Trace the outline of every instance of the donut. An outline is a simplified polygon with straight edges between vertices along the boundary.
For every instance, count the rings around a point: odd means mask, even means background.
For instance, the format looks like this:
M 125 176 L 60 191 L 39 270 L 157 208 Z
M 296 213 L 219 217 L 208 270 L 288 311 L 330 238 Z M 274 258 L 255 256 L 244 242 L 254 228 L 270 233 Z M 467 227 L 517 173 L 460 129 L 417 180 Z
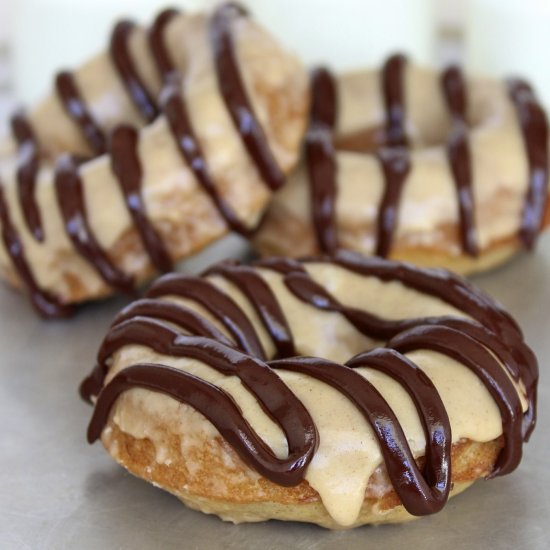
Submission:
M 480 479 L 497 477 L 515 470 L 522 456 L 522 445 L 535 427 L 538 366 L 515 321 L 499 305 L 463 279 L 444 270 L 428 269 L 340 250 L 334 256 L 297 260 L 276 257 L 247 266 L 227 261 L 214 266 L 200 276 L 168 274 L 156 281 L 144 297 L 126 307 L 115 319 L 101 345 L 95 368 L 81 385 L 81 396 L 95 405 L 87 434 L 90 443 L 100 439 L 111 457 L 130 472 L 175 495 L 188 506 L 236 523 L 274 519 L 314 523 L 329 528 L 347 528 L 369 523 L 399 522 L 438 512 L 450 497 Z
M 275 197 L 263 224 L 255 239 L 256 246 L 262 255 L 283 255 L 296 257 L 321 253 L 330 254 L 339 248 L 412 262 L 426 267 L 444 267 L 463 274 L 489 269 L 503 262 L 522 249 L 533 249 L 540 231 L 550 222 L 548 203 L 548 126 L 545 112 L 528 83 L 517 79 L 504 82 L 480 77 L 466 78 L 458 66 L 451 66 L 441 73 L 411 64 L 403 55 L 397 54 L 389 58 L 381 70 L 361 71 L 336 77 L 323 67 L 312 72 L 311 78 L 312 106 L 302 162 L 285 187 Z
M 257 225 L 274 190 L 281 186 L 289 170 L 296 164 L 300 143 L 306 128 L 309 97 L 307 73 L 297 59 L 285 51 L 236 4 L 224 4 L 211 14 L 181 14 L 171 9 L 161 13 L 148 30 L 126 20 L 115 26 L 107 49 L 74 72 L 62 71 L 56 77 L 53 93 L 28 113 L 16 112 L 11 120 L 11 133 L 0 146 L 0 223 L 1 227 L 0 266 L 4 279 L 28 292 L 35 309 L 45 317 L 69 314 L 71 304 L 106 296 L 116 291 L 129 292 L 156 272 L 169 272 L 174 262 L 195 252 L 232 230 L 246 235 Z

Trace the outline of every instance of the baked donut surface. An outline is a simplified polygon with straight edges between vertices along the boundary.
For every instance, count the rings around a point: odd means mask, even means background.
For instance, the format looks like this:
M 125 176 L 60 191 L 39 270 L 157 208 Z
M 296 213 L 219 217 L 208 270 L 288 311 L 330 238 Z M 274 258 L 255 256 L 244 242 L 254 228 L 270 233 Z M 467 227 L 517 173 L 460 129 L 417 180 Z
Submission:
M 529 84 L 519 80 L 503 82 L 481 77 L 465 77 L 459 67 L 451 67 L 440 73 L 410 64 L 401 54 L 390 58 L 382 69 L 352 73 L 336 77 L 324 68 L 314 71 L 311 79 L 312 109 L 302 162 L 285 187 L 277 193 L 254 243 L 263 255 L 299 256 L 333 252 L 339 248 L 410 261 L 418 265 L 445 267 L 463 274 L 484 270 L 500 264 L 522 248 L 532 249 L 540 232 L 550 221 L 548 205 L 548 128 L 546 115 Z
M 296 162 L 308 112 L 307 74 L 297 59 L 285 51 L 238 6 L 226 3 L 211 14 L 181 14 L 171 9 L 161 13 L 148 30 L 124 20 L 114 28 L 108 49 L 75 71 L 58 73 L 53 93 L 28 113 L 17 113 L 12 120 L 12 133 L 0 146 L 0 223 L 1 227 L 0 266 L 4 277 L 15 286 L 26 287 L 37 310 L 45 316 L 67 314 L 66 304 L 102 297 L 115 291 L 129 291 L 157 271 L 169 271 L 173 262 L 197 251 L 232 230 L 248 235 L 258 222 L 272 194 Z
M 247 266 L 226 262 L 213 267 L 200 277 L 168 275 L 156 281 L 145 298 L 126 307 L 114 321 L 99 351 L 97 366 L 81 386 L 81 394 L 96 406 L 87 432 L 90 443 L 100 438 L 111 456 L 131 472 L 175 494 L 188 506 L 237 522 L 273 519 L 310 522 L 335 529 L 370 523 L 397 522 L 439 511 L 448 499 L 478 479 L 511 473 L 521 460 L 522 444 L 535 425 L 537 362 L 513 319 L 488 297 L 458 277 L 441 270 L 426 270 L 395 262 L 339 251 L 333 259 L 317 258 L 304 261 L 273 259 Z

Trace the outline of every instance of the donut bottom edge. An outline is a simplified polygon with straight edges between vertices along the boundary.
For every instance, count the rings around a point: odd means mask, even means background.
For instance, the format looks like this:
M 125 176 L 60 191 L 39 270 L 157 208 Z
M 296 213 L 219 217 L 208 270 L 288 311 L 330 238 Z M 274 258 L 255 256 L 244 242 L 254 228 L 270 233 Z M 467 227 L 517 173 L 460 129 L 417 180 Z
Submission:
M 248 468 L 225 441 L 219 436 L 193 442 L 194 447 L 186 457 L 181 450 L 183 440 L 179 436 L 165 432 L 164 450 L 162 460 L 158 461 L 157 450 L 150 439 L 137 438 L 121 430 L 111 419 L 102 435 L 103 445 L 114 459 L 129 472 L 174 495 L 189 508 L 218 516 L 223 520 L 234 523 L 259 522 L 273 519 L 287 521 L 310 523 L 330 529 L 347 529 L 369 524 L 396 523 L 407 522 L 417 518 L 408 513 L 391 487 L 380 491 L 379 484 L 390 484 L 386 474 L 379 469 L 371 476 L 360 512 L 355 521 L 349 525 L 340 525 L 329 515 L 316 491 L 305 481 L 294 487 L 284 487 L 275 484 Z M 503 445 L 502 436 L 492 441 L 482 443 L 464 439 L 452 445 L 452 486 L 450 497 L 455 496 L 491 472 Z
M 391 248 L 388 259 L 407 262 L 423 268 L 441 267 L 463 276 L 490 271 L 501 266 L 525 250 L 517 234 L 510 234 L 492 242 L 480 251 L 477 256 L 471 256 L 463 252 L 457 253 L 447 249 L 447 241 L 456 242 L 458 237 L 456 225 L 438 227 L 437 232 L 444 237 L 439 244 L 433 246 L 413 244 L 398 238 Z M 278 208 L 271 207 L 253 239 L 253 245 L 261 257 L 281 256 L 302 257 L 316 256 L 321 253 L 312 227 L 287 209 L 279 206 Z M 365 232 L 365 227 L 349 226 L 345 236 L 341 240 L 342 247 L 368 256 L 374 255 L 360 248 Z M 544 232 L 550 225 L 550 201 L 546 208 L 540 232 Z

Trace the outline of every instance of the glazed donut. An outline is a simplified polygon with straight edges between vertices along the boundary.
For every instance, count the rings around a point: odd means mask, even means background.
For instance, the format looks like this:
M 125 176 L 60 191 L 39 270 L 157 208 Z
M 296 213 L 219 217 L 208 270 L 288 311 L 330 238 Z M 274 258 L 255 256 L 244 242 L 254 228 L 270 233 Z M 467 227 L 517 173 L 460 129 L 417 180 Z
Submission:
M 158 279 L 144 298 L 128 306 L 115 319 L 99 350 L 97 366 L 81 385 L 81 395 L 96 405 L 88 430 L 89 443 L 100 438 L 110 455 L 129 471 L 176 495 L 189 506 L 234 522 L 274 519 L 309 522 L 336 529 L 370 523 L 397 522 L 440 511 L 447 499 L 481 478 L 506 474 L 517 468 L 523 444 L 535 426 L 537 363 L 514 320 L 494 302 L 461 278 L 442 270 L 425 270 L 406 264 L 340 251 L 332 259 L 320 258 L 301 261 L 277 258 L 246 266 L 225 261 L 198 277 L 174 274 Z
M 521 248 L 533 249 L 538 234 L 550 221 L 548 202 L 548 127 L 545 113 L 528 84 L 518 80 L 503 82 L 482 78 L 465 78 L 457 66 L 440 73 L 410 64 L 401 54 L 388 59 L 381 71 L 365 71 L 334 77 L 325 68 L 314 71 L 312 77 L 312 109 L 303 162 L 283 190 L 276 195 L 256 240 L 257 247 L 262 254 L 299 256 L 320 253 L 332 253 L 340 247 L 364 253 L 410 261 L 418 265 L 444 267 L 463 274 L 488 269 L 504 261 Z
M 67 304 L 104 296 L 116 291 L 130 291 L 155 271 L 169 271 L 173 262 L 201 249 L 230 230 L 248 234 L 258 222 L 273 191 L 284 182 L 285 174 L 295 165 L 309 109 L 307 74 L 299 62 L 285 51 L 238 6 L 226 3 L 211 14 L 179 14 L 173 10 L 162 12 L 148 31 L 124 20 L 113 29 L 109 49 L 73 72 L 58 73 L 53 93 L 28 114 L 18 113 L 12 118 L 12 133 L 2 145 L 0 159 L 0 217 L 3 245 L 0 249 L 0 266 L 5 277 L 16 286 L 27 288 L 36 309 L 45 316 L 67 314 Z

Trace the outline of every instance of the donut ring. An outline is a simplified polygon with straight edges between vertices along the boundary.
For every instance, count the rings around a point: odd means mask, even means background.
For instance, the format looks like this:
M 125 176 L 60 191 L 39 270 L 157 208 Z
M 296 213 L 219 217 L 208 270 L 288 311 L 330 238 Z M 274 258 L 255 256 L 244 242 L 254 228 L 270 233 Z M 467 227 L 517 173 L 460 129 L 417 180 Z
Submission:
M 225 262 L 213 267 L 200 277 L 169 274 L 156 281 L 143 299 L 131 304 L 116 317 L 99 351 L 97 366 L 81 386 L 82 397 L 96 404 L 88 430 L 89 443 L 100 438 L 110 455 L 129 471 L 176 495 L 188 506 L 236 522 L 276 519 L 310 522 L 336 529 L 364 524 L 403 521 L 439 511 L 448 499 L 482 477 L 492 477 L 512 472 L 521 460 L 522 445 L 535 426 L 537 363 L 514 320 L 493 301 L 462 279 L 443 271 L 427 270 L 382 259 L 367 259 L 350 252 L 340 252 L 332 259 L 319 258 L 305 261 L 273 259 L 248 266 Z
M 335 78 L 324 68 L 312 74 L 312 109 L 303 162 L 282 191 L 276 195 L 256 240 L 257 247 L 262 254 L 299 256 L 333 252 L 341 247 L 364 253 L 410 261 L 418 265 L 445 267 L 463 274 L 484 270 L 500 264 L 522 248 L 533 249 L 539 232 L 550 222 L 548 203 L 548 126 L 545 112 L 527 83 L 517 80 L 505 83 L 481 78 L 465 79 L 458 67 L 452 67 L 440 73 L 410 65 L 402 55 L 395 55 L 388 60 L 381 71 L 364 71 Z
M 299 61 L 284 51 L 235 4 L 225 4 L 211 15 L 199 14 L 184 15 L 170 10 L 161 13 L 148 31 L 124 20 L 113 29 L 109 51 L 99 55 L 73 73 L 63 71 L 56 76 L 54 93 L 28 114 L 18 113 L 12 118 L 12 132 L 0 149 L 0 221 L 1 225 L 0 268 L 10 283 L 27 289 L 38 312 L 48 317 L 67 314 L 67 304 L 102 297 L 116 291 L 130 292 L 156 271 L 169 272 L 173 262 L 195 252 L 232 229 L 247 235 L 257 224 L 273 191 L 284 182 L 285 175 L 295 164 L 308 112 L 307 76 Z

